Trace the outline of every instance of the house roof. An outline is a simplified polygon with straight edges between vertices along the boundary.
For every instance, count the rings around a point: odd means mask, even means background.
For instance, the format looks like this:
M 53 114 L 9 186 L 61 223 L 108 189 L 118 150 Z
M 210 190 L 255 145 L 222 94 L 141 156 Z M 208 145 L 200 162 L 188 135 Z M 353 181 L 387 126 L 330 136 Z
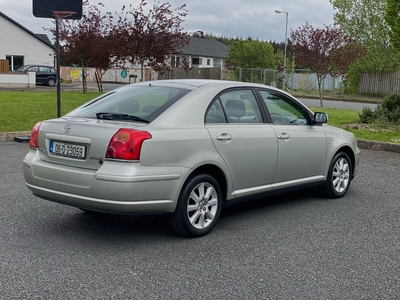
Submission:
M 19 23 L 9 17 L 0 11 L 0 16 L 6 19 L 11 22 L 15 25 L 23 30 L 45 44 L 49 46 L 55 50 L 55 47 L 51 42 L 46 34 L 36 34 L 31 31 Z
M 219 41 L 205 39 L 205 38 L 194 37 L 190 37 L 189 43 L 185 45 L 174 54 L 177 54 L 197 56 L 210 57 L 221 58 L 225 58 L 228 52 L 229 46 Z

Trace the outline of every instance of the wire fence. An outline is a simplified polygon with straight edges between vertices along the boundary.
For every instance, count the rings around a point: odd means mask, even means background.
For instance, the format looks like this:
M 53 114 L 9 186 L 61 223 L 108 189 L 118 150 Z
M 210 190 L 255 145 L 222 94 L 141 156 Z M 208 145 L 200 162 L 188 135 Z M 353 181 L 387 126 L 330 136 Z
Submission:
M 240 68 L 238 68 L 227 72 L 231 73 L 226 77 L 243 82 L 260 83 L 280 88 L 283 88 L 283 84 L 284 76 L 283 72 L 273 69 Z M 295 69 L 287 72 L 285 86 L 291 90 L 318 90 L 318 84 L 317 75 L 308 70 L 300 69 Z M 333 77 L 328 74 L 321 84 L 322 90 L 333 90 L 341 88 L 342 77 Z
M 162 74 L 158 73 L 156 77 L 158 79 L 181 79 L 185 78 L 196 79 L 212 79 L 233 80 L 245 82 L 259 83 L 272 86 L 274 87 L 283 88 L 284 73 L 274 69 L 244 68 L 237 68 L 233 70 L 222 70 L 219 68 L 194 68 L 186 71 L 182 68 L 173 68 L 169 71 Z M 287 72 L 285 85 L 288 90 L 302 90 L 306 91 L 313 90 L 318 90 L 318 84 L 317 75 L 305 69 L 295 69 Z M 328 74 L 321 84 L 322 90 L 331 90 L 340 89 L 341 87 L 342 78 L 338 77 L 333 77 Z

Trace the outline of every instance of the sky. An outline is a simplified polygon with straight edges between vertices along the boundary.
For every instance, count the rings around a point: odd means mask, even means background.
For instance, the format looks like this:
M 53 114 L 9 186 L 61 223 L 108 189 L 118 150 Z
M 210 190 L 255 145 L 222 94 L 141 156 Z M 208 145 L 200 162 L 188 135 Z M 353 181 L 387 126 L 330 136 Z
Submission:
M 188 14 L 185 21 L 185 32 L 201 31 L 218 36 L 244 38 L 250 37 L 261 40 L 281 42 L 285 41 L 286 14 L 276 14 L 275 10 L 288 12 L 288 27 L 287 34 L 289 38 L 291 29 L 296 29 L 307 22 L 316 28 L 326 25 L 332 25 L 334 10 L 329 0 L 172 0 L 166 1 L 160 0 L 160 2 L 169 2 L 174 8 L 186 3 Z M 49 38 L 53 38 L 51 34 L 42 28 L 51 28 L 55 26 L 51 19 L 33 17 L 32 6 L 33 0 L 0 0 L 0 11 L 36 34 L 48 34 Z M 104 3 L 105 7 L 101 11 L 120 12 L 123 5 L 130 5 L 137 6 L 140 0 L 89 0 L 90 4 Z M 148 0 L 149 7 L 153 5 L 153 0 Z

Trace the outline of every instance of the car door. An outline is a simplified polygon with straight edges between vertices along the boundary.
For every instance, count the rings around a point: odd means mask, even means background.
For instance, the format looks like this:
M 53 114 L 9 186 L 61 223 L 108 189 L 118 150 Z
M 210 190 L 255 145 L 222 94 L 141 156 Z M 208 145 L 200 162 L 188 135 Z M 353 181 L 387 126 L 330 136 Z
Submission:
M 228 166 L 232 180 L 234 190 L 232 194 L 235 196 L 245 196 L 260 192 L 270 190 L 276 167 L 278 152 L 276 135 L 270 124 L 264 123 L 259 106 L 251 89 L 233 89 L 221 93 L 212 103 L 206 113 L 205 122 L 206 127 L 211 137 L 215 147 Z
M 304 183 L 317 181 L 323 179 L 327 152 L 327 140 L 322 126 L 312 124 L 310 112 L 296 100 L 278 92 L 270 90 L 259 90 L 260 94 L 267 108 L 272 127 L 276 133 L 279 151 L 277 167 L 273 181 L 274 186 L 299 183 Z
M 28 68 L 27 73 L 28 71 L 33 72 L 35 72 L 36 82 L 36 84 L 40 83 L 38 81 L 38 73 L 39 71 L 37 66 L 32 66 Z
M 39 66 L 38 70 L 38 74 L 37 72 L 36 77 L 37 83 L 43 84 L 46 83 L 47 79 L 47 78 L 49 75 L 49 68 L 47 67 Z

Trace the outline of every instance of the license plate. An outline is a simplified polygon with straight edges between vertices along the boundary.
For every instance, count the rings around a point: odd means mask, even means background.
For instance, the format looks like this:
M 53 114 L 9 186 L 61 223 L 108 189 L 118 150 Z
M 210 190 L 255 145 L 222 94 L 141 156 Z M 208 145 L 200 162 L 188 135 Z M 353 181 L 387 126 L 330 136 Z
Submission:
M 74 144 L 58 142 L 56 141 L 50 141 L 50 145 L 49 152 L 54 155 L 72 158 L 81 159 L 85 159 L 86 155 L 86 146 Z

